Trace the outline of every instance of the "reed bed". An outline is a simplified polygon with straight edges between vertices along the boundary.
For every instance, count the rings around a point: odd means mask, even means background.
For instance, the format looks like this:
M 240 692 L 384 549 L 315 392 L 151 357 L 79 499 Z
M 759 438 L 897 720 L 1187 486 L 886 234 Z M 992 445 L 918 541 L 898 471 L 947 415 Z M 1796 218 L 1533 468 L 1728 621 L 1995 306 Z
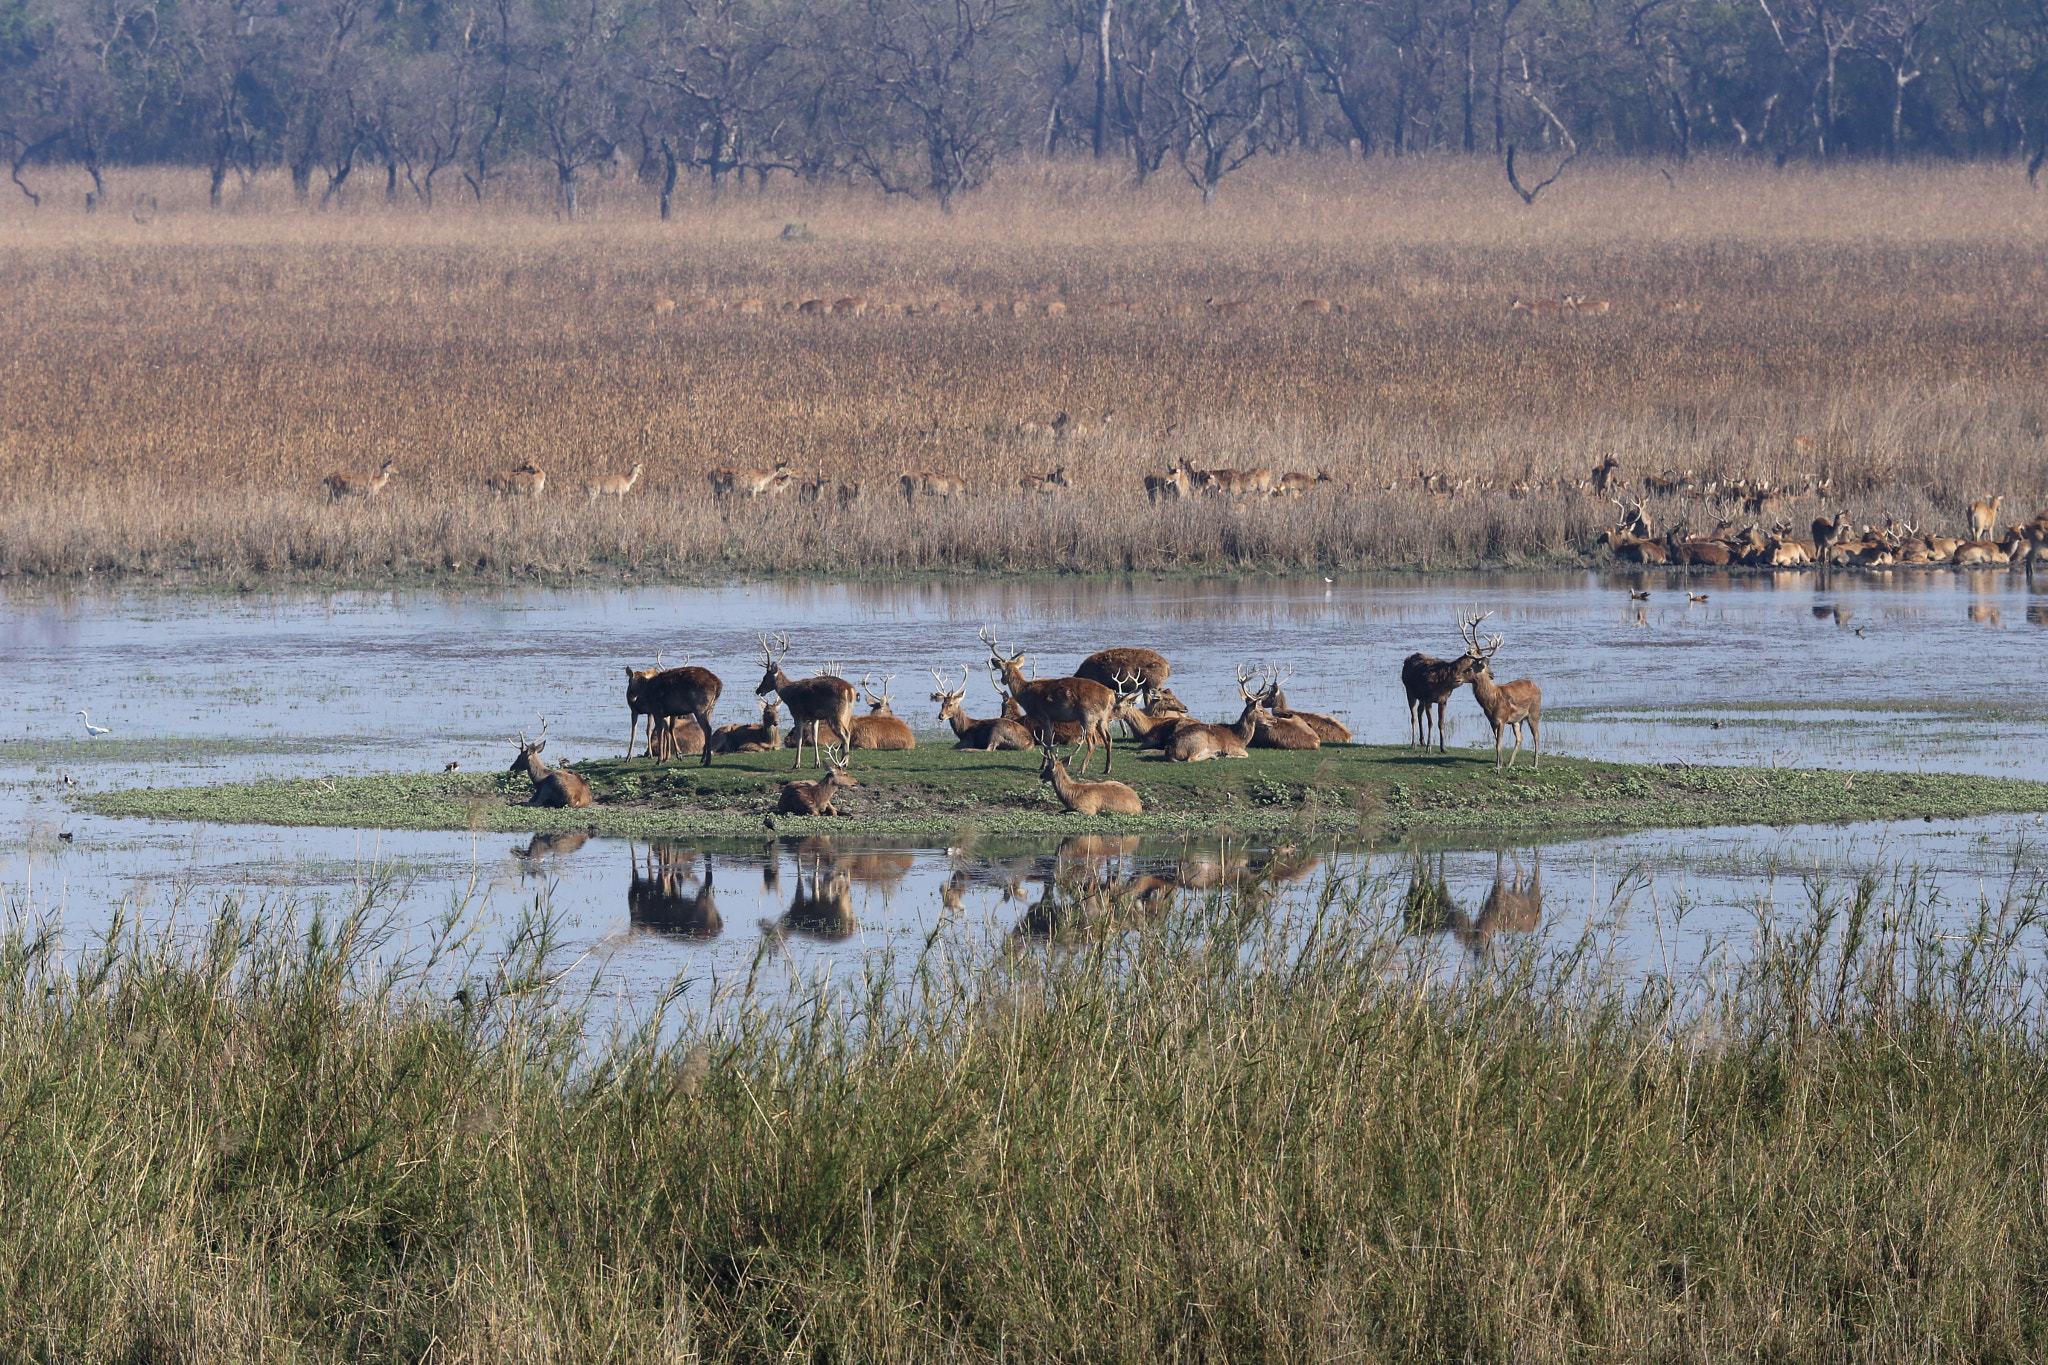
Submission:
M 1806 911 L 1765 921 L 1747 951 L 1694 974 L 1625 976 L 1601 933 L 1453 959 L 1405 929 L 1419 886 L 1365 874 L 1294 903 L 1255 883 L 1144 914 L 1078 887 L 1031 923 L 1057 937 L 871 965 L 867 978 L 761 993 L 774 949 L 704 1017 L 658 1019 L 592 1041 L 561 980 L 544 911 L 494 967 L 394 953 L 371 899 L 338 925 L 225 905 L 201 934 L 123 932 L 73 957 L 19 916 L 0 940 L 0 1265 L 0 1350 L 11 1357 L 74 1360 L 1331 1360 L 2027 1359 L 2048 1343 L 2047 1037 L 2036 983 L 2042 887 L 2021 880 L 1976 908 L 1944 906 L 1909 874 L 1813 887 Z
M 1974 167 L 1778 174 L 1751 167 L 1593 167 L 1527 211 L 1477 166 L 1300 162 L 1264 166 L 1215 212 L 1066 167 L 1024 167 L 950 216 L 852 193 L 731 193 L 662 225 L 617 186 L 574 225 L 508 202 L 430 214 L 364 202 L 328 215 L 292 208 L 260 180 L 230 212 L 207 216 L 186 177 L 134 171 L 154 208 L 135 215 L 40 212 L 0 231 L 0 302 L 12 329 L 0 433 L 0 573 L 381 576 L 482 568 L 493 574 L 1424 566 L 1552 560 L 1580 555 L 1615 512 L 1603 496 L 1512 489 L 1578 482 L 1610 455 L 1634 487 L 1646 473 L 1833 483 L 1833 504 L 1793 503 L 1792 520 L 1838 510 L 1954 531 L 1970 500 L 2003 491 L 2013 521 L 2048 503 L 2048 414 L 2038 386 L 2048 347 L 2035 315 L 2048 277 L 2041 206 L 2020 177 Z M 1141 482 L 1176 462 L 1332 475 L 1301 501 L 1154 505 Z M 847 511 L 715 505 L 706 472 L 776 463 L 863 494 Z M 399 477 L 372 505 L 328 505 L 320 480 L 391 459 Z M 484 478 L 529 459 L 549 473 L 536 507 L 501 505 Z M 906 469 L 964 478 L 968 498 L 909 506 L 895 492 Z M 1612 301 L 1605 316 L 1526 317 L 1507 303 L 1572 293 Z M 648 473 L 622 506 L 586 504 L 584 483 L 641 462 Z M 1676 497 L 1651 501 L 1652 520 L 1707 531 L 1727 509 Z M 1019 492 L 1019 476 L 1064 465 L 1075 487 L 1049 500 Z M 859 295 L 871 302 L 861 317 L 797 315 L 782 305 Z M 763 315 L 689 313 L 696 296 L 766 301 Z M 1031 432 L 1062 412 L 1100 431 L 1063 440 Z M 1003 312 L 905 315 L 941 303 Z M 1207 299 L 1249 302 L 1249 312 L 1214 315 Z M 1294 311 L 1307 298 L 1331 300 L 1329 316 Z

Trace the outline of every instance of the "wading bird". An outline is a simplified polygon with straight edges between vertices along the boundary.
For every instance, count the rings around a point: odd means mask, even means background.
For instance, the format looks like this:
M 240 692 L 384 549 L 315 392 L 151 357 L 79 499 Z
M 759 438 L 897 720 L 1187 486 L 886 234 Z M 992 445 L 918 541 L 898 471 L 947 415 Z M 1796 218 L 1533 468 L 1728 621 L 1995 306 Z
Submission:
M 89 737 L 97 737 L 110 733 L 110 727 L 96 726 L 91 723 L 88 711 L 81 710 L 76 713 L 84 720 L 84 725 Z

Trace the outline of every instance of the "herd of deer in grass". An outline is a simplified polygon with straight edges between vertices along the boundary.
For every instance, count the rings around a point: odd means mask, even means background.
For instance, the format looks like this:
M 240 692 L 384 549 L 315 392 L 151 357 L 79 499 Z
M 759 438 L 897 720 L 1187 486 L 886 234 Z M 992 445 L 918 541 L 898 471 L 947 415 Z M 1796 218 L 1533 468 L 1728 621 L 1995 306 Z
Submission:
M 1235 721 L 1197 721 L 1167 686 L 1172 664 L 1157 651 L 1126 646 L 1090 654 L 1069 677 L 1035 679 L 1026 651 L 1007 653 L 992 629 L 982 629 L 991 680 L 1004 700 L 1001 715 L 977 720 L 966 713 L 967 665 L 957 687 L 933 670 L 940 720 L 952 728 L 957 751 L 1038 751 L 1040 775 L 1066 810 L 1087 815 L 1144 813 L 1142 800 L 1130 785 L 1109 779 L 1114 760 L 1113 724 L 1121 722 L 1137 745 L 1177 764 L 1248 756 L 1253 748 L 1299 751 L 1352 742 L 1351 730 L 1332 716 L 1292 708 L 1283 689 L 1289 674 L 1276 665 L 1238 668 L 1237 689 L 1244 706 Z M 916 735 L 892 710 L 891 676 L 878 685 L 865 674 L 860 687 L 828 672 L 794 679 L 781 666 L 791 647 L 786 636 L 760 638 L 762 676 L 754 691 L 762 715 L 758 723 L 712 726 L 725 683 L 707 668 L 690 665 L 625 670 L 631 758 L 646 717 L 645 755 L 659 763 L 695 755 L 708 767 L 717 755 L 793 749 L 792 769 L 802 769 L 807 746 L 823 777 L 784 784 L 774 814 L 838 815 L 837 794 L 860 784 L 847 767 L 853 750 L 913 750 Z M 1534 764 L 1540 769 L 1540 689 L 1530 679 L 1497 684 L 1489 667 L 1504 638 L 1478 634 L 1490 612 L 1459 618 L 1466 650 L 1450 661 L 1417 652 L 1403 662 L 1402 678 L 1410 713 L 1410 743 L 1428 748 L 1432 708 L 1439 753 L 1445 753 L 1444 716 L 1452 695 L 1468 684 L 1493 729 L 1497 772 L 1514 767 L 1527 725 Z M 544 717 L 541 736 L 530 742 L 522 730 L 512 772 L 526 774 L 534 785 L 531 806 L 582 808 L 595 800 L 584 778 L 542 760 L 547 731 Z M 1083 780 L 1098 747 L 1104 755 L 1103 781 Z M 1058 751 L 1069 744 L 1081 761 L 1073 770 Z M 857 698 L 870 706 L 868 715 L 855 715 Z M 786 740 L 781 728 L 784 709 L 792 726 Z
M 810 317 L 862 318 L 871 316 L 1019 318 L 1036 317 L 1059 319 L 1072 315 L 1192 317 L 1199 313 L 1220 318 L 1239 318 L 1268 313 L 1292 314 L 1301 317 L 1324 317 L 1347 313 L 1346 304 L 1321 297 L 1302 298 L 1290 305 L 1274 305 L 1252 297 L 1206 297 L 1199 306 L 1189 301 L 1158 302 L 1131 298 L 1117 298 L 1088 303 L 1058 299 L 1039 301 L 1018 298 L 965 300 L 948 297 L 910 301 L 877 300 L 863 295 L 786 299 L 774 304 L 759 296 L 728 299 L 703 294 L 678 300 L 664 295 L 651 299 L 646 310 L 657 319 L 679 315 L 760 317 L 777 314 Z M 1608 311 L 1605 302 L 1586 311 Z

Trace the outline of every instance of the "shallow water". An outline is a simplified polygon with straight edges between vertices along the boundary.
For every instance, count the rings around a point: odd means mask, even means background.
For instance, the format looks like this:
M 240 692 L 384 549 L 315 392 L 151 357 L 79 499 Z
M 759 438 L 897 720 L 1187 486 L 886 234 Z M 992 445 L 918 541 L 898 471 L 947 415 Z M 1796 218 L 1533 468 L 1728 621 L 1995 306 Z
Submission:
M 2048 598 L 2021 574 L 1943 574 L 1636 577 L 1652 598 L 1631 602 L 1620 578 L 1580 574 L 1429 579 L 809 584 L 453 595 L 421 593 L 7 597 L 0 607 L 0 663 L 13 683 L 0 753 L 0 885 L 10 904 L 63 914 L 69 937 L 87 937 L 124 903 L 150 916 L 198 913 L 219 891 L 240 888 L 344 903 L 366 878 L 397 872 L 407 915 L 423 926 L 461 897 L 502 925 L 544 893 L 589 961 L 607 966 L 628 995 L 681 976 L 701 985 L 748 970 L 762 952 L 801 969 L 846 964 L 879 946 L 914 947 L 935 929 L 1009 936 L 1053 882 L 1149 878 L 1200 886 L 1212 868 L 1268 855 L 1214 844 L 1116 848 L 1106 861 L 1049 846 L 947 851 L 858 845 L 682 849 L 593 840 L 573 849 L 463 834 L 193 826 L 97 819 L 68 806 L 66 777 L 88 788 L 506 764 L 514 735 L 548 717 L 551 758 L 620 752 L 622 667 L 692 659 L 727 679 L 720 720 L 751 714 L 760 629 L 788 631 L 791 672 L 895 673 L 897 710 L 922 730 L 935 724 L 928 668 L 970 676 L 970 711 L 993 712 L 976 629 L 991 623 L 1049 677 L 1106 644 L 1150 644 L 1175 660 L 1174 689 L 1197 713 L 1235 714 L 1237 666 L 1266 658 L 1290 667 L 1293 704 L 1336 713 L 1367 743 L 1401 742 L 1407 723 L 1397 671 L 1407 652 L 1458 653 L 1455 611 L 1477 603 L 1506 640 L 1495 671 L 1543 684 L 1548 750 L 1607 759 L 1942 770 L 2048 779 Z M 1695 958 L 1813 877 L 1842 878 L 1875 864 L 1923 864 L 1957 904 L 1998 890 L 2016 860 L 2037 867 L 2038 821 L 2006 818 L 1924 825 L 1664 832 L 1558 845 L 1542 851 L 1543 928 L 1574 933 L 1623 907 L 1623 945 L 1644 967 Z M 1442 927 L 1480 943 L 1496 855 L 1451 853 L 1441 869 L 1460 912 Z M 1411 876 L 1399 856 L 1325 847 L 1282 856 L 1304 887 L 1331 873 Z M 709 866 L 720 931 L 683 933 L 680 904 L 701 888 Z M 1475 703 L 1463 694 L 1451 706 L 1453 745 L 1489 737 Z M 87 740 L 77 709 L 112 733 Z

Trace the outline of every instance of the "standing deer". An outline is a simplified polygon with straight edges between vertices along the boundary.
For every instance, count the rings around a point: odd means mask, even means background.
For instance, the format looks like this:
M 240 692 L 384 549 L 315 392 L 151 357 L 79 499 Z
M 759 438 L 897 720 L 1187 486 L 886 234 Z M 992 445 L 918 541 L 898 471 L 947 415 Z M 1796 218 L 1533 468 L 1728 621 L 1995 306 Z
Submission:
M 604 497 L 610 497 L 621 501 L 629 494 L 644 472 L 645 464 L 636 462 L 628 476 L 607 475 L 596 478 L 586 486 L 587 500 L 593 503 Z
M 1055 743 L 1053 724 L 1062 721 L 1078 722 L 1082 727 L 1083 756 L 1080 771 L 1084 774 L 1098 741 L 1105 747 L 1105 773 L 1112 770 L 1114 752 L 1109 720 L 1117 705 L 1117 695 L 1109 686 L 1079 676 L 1035 681 L 1027 678 L 1022 667 L 1028 656 L 1022 651 L 1005 658 L 992 629 L 984 627 L 978 636 L 990 650 L 989 666 L 993 677 L 1020 707 L 1027 722 L 1039 736 L 1041 747 Z
M 842 751 L 834 746 L 820 746 L 820 762 L 828 769 L 824 778 L 814 781 L 792 781 L 783 786 L 775 814 L 840 816 L 834 803 L 837 790 L 861 785 L 838 760 Z
M 1149 692 L 1162 690 L 1171 673 L 1171 663 L 1156 651 L 1143 648 L 1120 647 L 1097 651 L 1084 659 L 1072 675 L 1097 682 L 1116 690 L 1123 690 L 1130 681 L 1142 682 L 1142 690 Z
M 1507 758 L 1505 766 L 1512 767 L 1522 743 L 1521 724 L 1526 721 L 1530 729 L 1536 769 L 1540 771 L 1540 688 L 1528 678 L 1497 685 L 1490 674 L 1490 660 L 1504 642 L 1504 636 L 1495 633 L 1482 645 L 1477 634 L 1478 625 L 1490 615 L 1490 611 L 1467 619 L 1463 627 L 1469 655 L 1478 659 L 1478 668 L 1472 672 L 1471 681 L 1475 697 L 1491 724 L 1496 741 L 1496 769 L 1502 770 L 1502 747 L 1505 730 L 1513 729 L 1515 737 L 1514 752 Z
M 1180 463 L 1172 467 L 1166 475 L 1145 475 L 1143 483 L 1149 501 L 1156 503 L 1162 500 L 1179 500 L 1190 496 L 1193 490 L 1192 484 L 1193 472 L 1184 457 Z
M 496 471 L 487 476 L 486 482 L 491 491 L 501 496 L 522 497 L 538 497 L 545 489 L 547 474 L 530 459 L 513 469 Z
M 780 662 L 790 648 L 786 635 L 778 635 L 773 642 L 764 634 L 760 638 L 765 674 L 755 690 L 757 697 L 775 693 L 789 709 L 794 730 L 796 756 L 792 768 L 802 767 L 802 751 L 808 737 L 820 764 L 826 763 L 818 737 L 819 722 L 828 720 L 836 733 L 843 737 L 851 734 L 854 687 L 843 679 L 827 675 L 794 681 L 781 669 Z
M 335 471 L 321 481 L 331 501 L 338 502 L 348 498 L 372 498 L 386 487 L 395 475 L 394 461 L 386 460 L 375 476 L 352 470 Z
M 1081 782 L 1070 777 L 1067 766 L 1050 744 L 1041 745 L 1042 759 L 1040 781 L 1051 783 L 1058 798 L 1067 810 L 1084 815 L 1095 815 L 1103 812 L 1134 815 L 1143 813 L 1142 801 L 1128 784 L 1113 781 Z
M 594 804 L 589 784 L 579 775 L 562 768 L 552 768 L 539 756 L 546 743 L 547 718 L 542 715 L 542 733 L 535 741 L 528 741 L 523 729 L 518 736 L 519 752 L 507 772 L 527 774 L 534 787 L 528 806 L 550 808 L 584 808 Z
M 935 670 L 931 671 L 939 690 L 930 695 L 931 700 L 940 703 L 939 720 L 950 724 L 956 736 L 956 749 L 988 752 L 1000 750 L 1026 750 L 1035 747 L 1035 742 L 1028 728 L 1018 721 L 1000 717 L 978 721 L 967 716 L 963 706 L 968 670 L 963 664 L 961 687 L 953 690 Z
M 1988 541 L 1993 538 L 2004 495 L 2000 494 L 1987 501 L 1975 501 L 1970 505 L 1969 514 L 1971 529 L 1971 539 L 1975 541 Z
M 1450 697 L 1461 687 L 1470 682 L 1481 661 L 1470 653 L 1450 662 L 1418 651 L 1403 662 L 1401 678 L 1406 692 L 1411 722 L 1410 743 L 1427 748 L 1431 707 L 1434 708 L 1440 754 L 1445 752 L 1445 718 Z
M 654 756 L 654 729 L 668 717 L 692 716 L 702 736 L 712 735 L 711 715 L 722 692 L 722 680 L 706 669 L 688 666 L 662 670 L 658 653 L 655 669 L 637 671 L 627 667 L 626 699 L 631 715 L 627 755 L 630 759 L 641 714 L 649 715 L 649 756 Z M 709 745 L 702 746 L 702 765 L 710 765 L 712 754 Z

